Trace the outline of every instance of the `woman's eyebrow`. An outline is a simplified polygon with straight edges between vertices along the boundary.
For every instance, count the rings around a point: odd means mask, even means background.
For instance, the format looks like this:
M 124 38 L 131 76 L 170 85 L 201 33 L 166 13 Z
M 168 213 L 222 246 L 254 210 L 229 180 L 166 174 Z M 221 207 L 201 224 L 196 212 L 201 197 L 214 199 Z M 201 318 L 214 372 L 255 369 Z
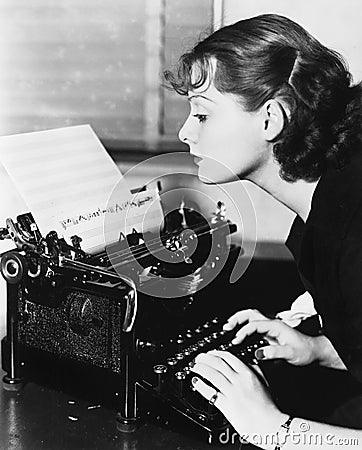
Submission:
M 207 97 L 200 94 L 196 94 L 194 95 L 190 95 L 192 96 L 188 97 L 188 101 L 190 101 L 196 98 L 201 98 L 209 101 L 213 103 L 216 103 L 213 100 Z

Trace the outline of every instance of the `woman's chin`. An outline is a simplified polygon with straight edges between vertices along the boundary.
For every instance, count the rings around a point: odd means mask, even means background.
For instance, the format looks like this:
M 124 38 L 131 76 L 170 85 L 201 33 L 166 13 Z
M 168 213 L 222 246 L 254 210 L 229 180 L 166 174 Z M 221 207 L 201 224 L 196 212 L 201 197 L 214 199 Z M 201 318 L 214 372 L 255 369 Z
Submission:
M 210 170 L 205 170 L 204 171 L 202 167 L 199 167 L 198 174 L 197 174 L 200 181 L 205 184 L 211 185 L 227 183 L 236 180 L 236 177 L 231 177 L 229 173 L 228 174 L 224 174 L 216 173 Z
M 200 181 L 205 184 L 215 184 L 219 182 L 218 180 L 215 180 L 213 175 L 211 171 L 206 168 L 202 167 L 202 162 L 201 164 L 201 168 L 199 164 L 198 170 L 198 174 L 197 174 Z

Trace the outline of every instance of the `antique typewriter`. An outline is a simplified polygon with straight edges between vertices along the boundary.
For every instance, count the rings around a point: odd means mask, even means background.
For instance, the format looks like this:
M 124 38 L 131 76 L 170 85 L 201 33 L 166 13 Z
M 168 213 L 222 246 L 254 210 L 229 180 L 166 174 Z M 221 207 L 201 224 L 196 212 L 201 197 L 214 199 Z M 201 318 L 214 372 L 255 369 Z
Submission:
M 184 419 L 210 436 L 228 426 L 222 414 L 191 389 L 189 362 L 200 352 L 215 348 L 231 350 L 247 363 L 253 363 L 255 348 L 266 343 L 260 338 L 252 338 L 242 346 L 231 347 L 232 335 L 222 330 L 224 317 L 212 317 L 200 324 L 193 323 L 188 312 L 196 301 L 193 295 L 194 283 L 180 286 L 178 298 L 158 298 L 154 295 L 144 294 L 147 282 L 151 292 L 168 288 L 163 281 L 183 274 L 192 277 L 197 270 L 197 283 L 201 283 L 229 257 L 227 242 L 228 237 L 237 227 L 225 218 L 224 206 L 220 203 L 211 221 L 202 221 L 193 211 L 189 211 L 187 228 L 170 217 L 165 218 L 172 228 L 166 227 L 158 238 L 132 233 L 103 252 L 91 256 L 82 250 L 80 237 L 73 235 L 71 245 L 52 231 L 42 236 L 31 214 L 19 215 L 16 221 L 8 219 L 4 228 L 0 229 L 0 239 L 12 239 L 15 248 L 1 255 L 1 272 L 7 283 L 7 333 L 2 342 L 2 366 L 6 373 L 3 382 L 4 389 L 12 391 L 19 390 L 27 379 L 54 385 L 80 396 L 85 395 L 116 407 L 117 429 L 129 433 L 136 429 L 140 417 L 164 415 L 166 426 L 172 415 Z M 145 280 L 141 275 L 140 268 L 151 268 Z M 213 255 L 209 254 L 211 237 L 215 243 Z M 165 251 L 173 256 L 166 261 L 161 257 Z M 146 240 L 152 243 L 151 247 L 144 244 Z M 196 248 L 191 245 L 197 237 Z

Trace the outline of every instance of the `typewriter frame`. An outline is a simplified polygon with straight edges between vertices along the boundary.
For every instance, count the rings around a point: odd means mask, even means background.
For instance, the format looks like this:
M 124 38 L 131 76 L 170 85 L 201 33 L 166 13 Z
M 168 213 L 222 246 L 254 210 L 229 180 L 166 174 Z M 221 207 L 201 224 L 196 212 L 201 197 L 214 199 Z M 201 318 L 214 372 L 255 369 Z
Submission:
M 90 370 L 101 386 L 106 387 L 110 403 L 117 408 L 116 420 L 118 430 L 122 432 L 134 432 L 138 425 L 137 387 L 147 392 L 147 384 L 137 378 L 137 352 L 136 317 L 138 304 L 137 295 L 137 273 L 131 265 L 126 268 L 126 273 L 121 275 L 106 268 L 99 267 L 99 262 L 107 258 L 105 254 L 90 258 L 82 251 L 80 244 L 81 240 L 77 237 L 72 238 L 72 246 L 59 238 L 55 232 L 51 232 L 43 238 L 30 214 L 17 216 L 17 223 L 8 218 L 6 228 L 0 229 L 0 238 L 11 238 L 17 248 L 1 255 L 1 271 L 7 286 L 7 326 L 6 335 L 2 340 L 2 364 L 6 374 L 3 379 L 3 388 L 9 391 L 18 391 L 23 387 L 24 379 L 42 379 L 37 366 L 50 361 L 56 365 L 65 363 L 62 354 L 51 354 L 43 349 L 31 348 L 19 340 L 19 331 L 25 318 L 24 313 L 19 306 L 28 294 L 28 287 L 37 295 L 37 287 L 49 292 L 58 289 L 59 278 L 66 281 L 67 288 L 90 293 L 94 292 L 94 278 L 102 278 L 102 282 L 113 283 L 121 288 L 121 298 L 117 300 L 123 309 L 122 321 L 118 324 L 122 342 L 122 350 L 119 354 L 121 371 L 117 373 L 74 361 L 65 361 L 68 372 L 80 372 L 79 381 L 85 380 Z M 236 230 L 236 226 L 225 219 L 224 206 L 220 203 L 212 221 L 212 228 L 202 234 L 214 235 L 218 233 L 222 244 L 226 243 L 225 238 Z M 178 232 L 173 232 L 171 242 L 177 260 L 189 265 L 188 256 L 185 252 L 185 245 L 174 245 L 174 241 L 178 239 Z M 114 296 L 114 288 L 97 286 L 97 293 L 106 290 L 110 298 Z M 223 245 L 218 245 L 219 251 L 223 253 Z M 117 398 L 113 396 L 115 389 Z
M 3 379 L 3 388 L 8 391 L 18 391 L 23 387 L 25 378 L 31 379 L 34 374 L 37 380 L 39 373 L 34 369 L 34 365 L 42 364 L 43 360 L 48 362 L 52 360 L 52 356 L 43 350 L 33 349 L 19 342 L 19 326 L 21 322 L 23 313 L 19 310 L 20 300 L 24 293 L 24 283 L 26 279 L 27 265 L 26 258 L 18 251 L 13 250 L 4 254 L 1 261 L 1 271 L 7 283 L 7 327 L 6 334 L 1 343 L 3 369 L 7 372 Z M 124 315 L 120 324 L 122 343 L 124 351 L 120 352 L 120 365 L 122 369 L 116 377 L 120 392 L 116 407 L 117 411 L 117 429 L 123 432 L 133 432 L 137 427 L 136 377 L 134 360 L 135 354 L 135 330 L 134 325 L 137 309 L 137 296 L 133 281 L 124 275 L 122 289 L 122 298 L 114 300 L 126 303 Z M 80 280 L 76 284 L 73 279 L 73 285 L 67 288 L 81 290 L 89 295 L 92 291 L 95 295 L 95 289 L 88 281 Z M 75 364 L 74 369 L 88 371 L 90 367 Z M 100 381 L 108 379 L 100 372 Z M 73 271 L 72 275 L 77 274 L 77 271 Z M 106 270 L 102 276 L 107 276 Z M 97 288 L 99 294 L 102 289 Z M 31 366 L 24 370 L 24 366 Z M 110 291 L 106 294 L 110 297 Z M 52 361 L 56 363 L 56 357 Z

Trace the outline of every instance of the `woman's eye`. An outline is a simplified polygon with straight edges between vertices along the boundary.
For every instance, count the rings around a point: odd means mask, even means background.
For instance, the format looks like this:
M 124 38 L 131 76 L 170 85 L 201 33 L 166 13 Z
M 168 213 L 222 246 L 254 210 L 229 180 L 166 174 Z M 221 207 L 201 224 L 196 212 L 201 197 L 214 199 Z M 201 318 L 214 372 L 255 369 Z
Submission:
M 198 119 L 199 123 L 202 123 L 206 121 L 207 119 L 207 115 L 201 114 L 196 114 L 192 116 L 195 117 Z

